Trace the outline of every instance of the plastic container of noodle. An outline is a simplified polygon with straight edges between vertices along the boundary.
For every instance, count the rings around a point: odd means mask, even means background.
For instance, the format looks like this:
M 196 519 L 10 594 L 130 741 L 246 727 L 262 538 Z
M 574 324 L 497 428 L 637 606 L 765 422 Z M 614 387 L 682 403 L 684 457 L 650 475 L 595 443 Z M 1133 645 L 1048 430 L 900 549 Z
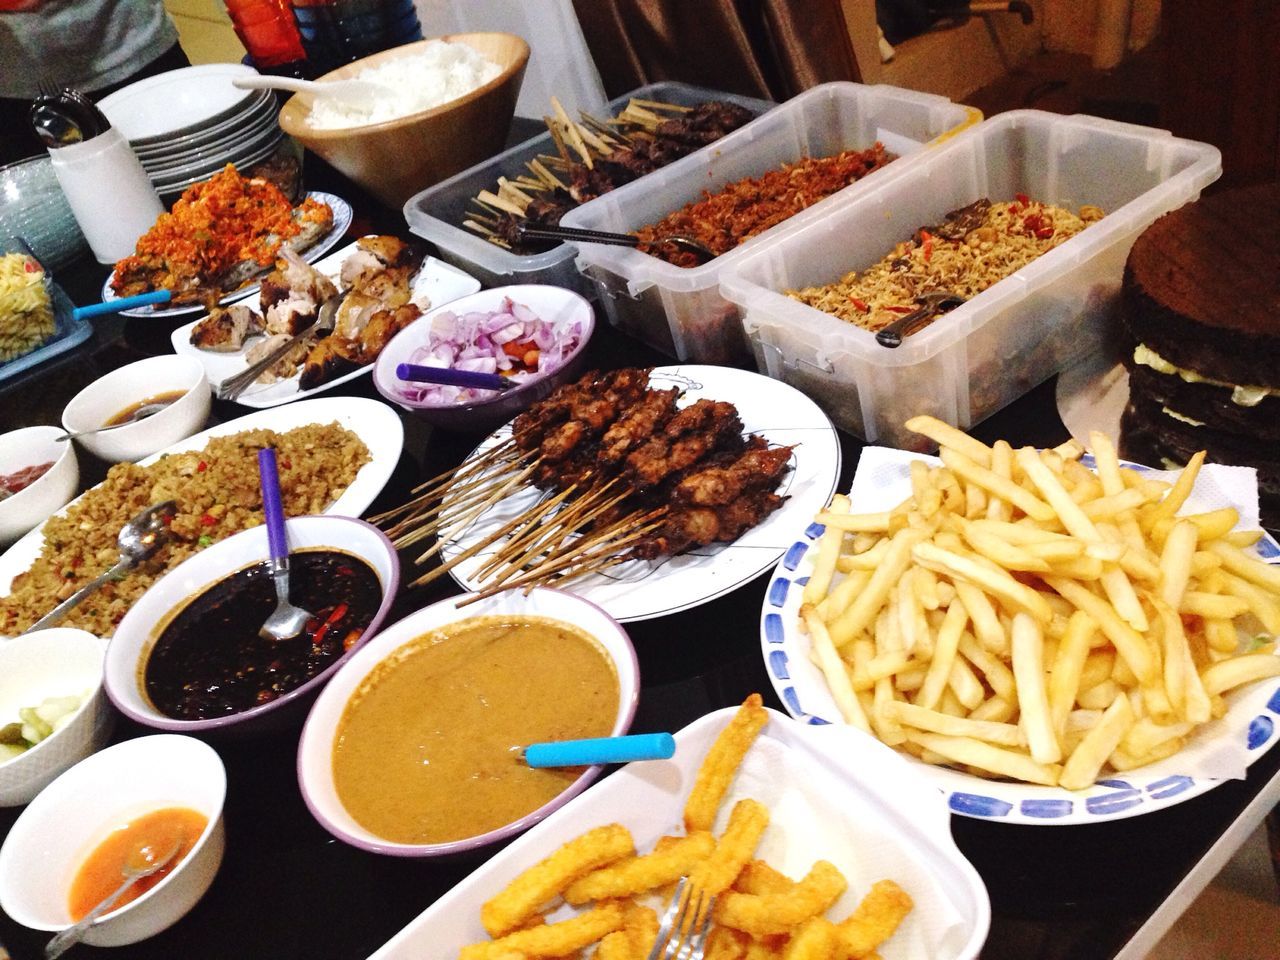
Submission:
M 1012 111 L 992 118 L 905 162 L 873 189 L 839 198 L 820 219 L 810 220 L 753 249 L 724 273 L 719 291 L 740 310 L 759 372 L 789 383 L 813 398 L 842 430 L 884 445 L 920 450 L 923 439 L 902 426 L 909 417 L 927 413 L 963 429 L 976 424 L 1053 375 L 1088 356 L 1119 334 L 1110 328 L 1127 254 L 1137 236 L 1158 217 L 1192 200 L 1221 174 L 1220 151 L 1207 144 L 1176 138 L 1164 131 L 1085 116 L 1063 116 L 1037 111 Z M 872 332 L 788 297 L 784 291 L 836 283 L 850 271 L 866 271 L 921 229 L 980 199 L 1011 202 L 1018 194 L 1074 212 L 1086 204 L 1100 207 L 1105 216 L 890 349 L 880 345 Z

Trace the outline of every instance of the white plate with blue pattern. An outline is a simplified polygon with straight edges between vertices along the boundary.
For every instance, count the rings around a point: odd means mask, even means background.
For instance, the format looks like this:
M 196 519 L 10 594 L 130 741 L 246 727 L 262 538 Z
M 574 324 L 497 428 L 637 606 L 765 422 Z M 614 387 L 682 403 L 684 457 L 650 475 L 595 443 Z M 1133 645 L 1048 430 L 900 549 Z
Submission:
M 631 560 L 571 582 L 570 591 L 603 607 L 615 619 L 625 622 L 648 619 L 690 609 L 734 590 L 769 569 L 791 544 L 794 531 L 828 502 L 838 482 L 841 460 L 839 441 L 830 420 L 813 401 L 788 384 L 755 373 L 717 366 L 683 364 L 654 368 L 649 379 L 655 388 L 681 387 L 680 407 L 703 398 L 732 402 L 738 409 L 745 432 L 761 434 L 774 446 L 794 445 L 789 471 L 776 492 L 788 499 L 782 506 L 732 543 L 697 548 L 678 556 L 649 561 Z M 503 499 L 443 545 L 442 558 L 453 559 L 520 514 L 527 512 L 548 495 L 530 486 Z M 453 568 L 450 575 L 467 591 L 482 590 L 485 584 L 475 575 L 506 542 L 504 538 Z M 476 456 L 510 436 L 508 424 L 489 436 L 471 455 Z
M 1076 825 L 1114 820 L 1153 812 L 1207 792 L 1223 780 L 1188 775 L 1179 755 L 1100 781 L 1081 791 L 983 778 L 954 769 L 928 764 L 904 754 L 945 796 L 952 813 L 999 822 L 1032 825 Z M 825 528 L 812 522 L 793 542 L 775 568 L 761 612 L 761 645 L 766 669 L 774 688 L 792 717 L 809 724 L 844 723 L 820 670 L 810 659 L 809 638 L 797 628 L 802 586 L 807 582 L 810 565 L 806 558 Z M 1235 737 L 1250 764 L 1276 743 L 1280 729 L 1280 686 L 1275 679 L 1256 683 L 1227 695 L 1228 714 L 1196 731 L 1194 738 Z M 1269 562 L 1280 560 L 1280 545 L 1266 535 L 1255 548 Z M 1130 467 L 1145 471 L 1152 469 L 1127 462 Z M 1092 467 L 1089 455 L 1082 461 Z

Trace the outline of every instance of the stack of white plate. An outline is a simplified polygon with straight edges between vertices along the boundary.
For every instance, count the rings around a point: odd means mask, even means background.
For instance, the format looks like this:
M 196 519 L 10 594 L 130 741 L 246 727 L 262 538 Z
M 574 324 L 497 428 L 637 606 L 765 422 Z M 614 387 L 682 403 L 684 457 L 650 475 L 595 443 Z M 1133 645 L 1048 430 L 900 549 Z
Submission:
M 127 138 L 163 200 L 171 200 L 193 184 L 209 178 L 230 162 L 241 168 L 271 157 L 284 137 L 277 123 L 278 108 L 272 91 L 245 91 L 232 86 L 233 78 L 258 73 L 251 67 L 239 64 L 210 64 L 179 69 L 143 79 L 106 97 L 98 104 L 110 121 Z

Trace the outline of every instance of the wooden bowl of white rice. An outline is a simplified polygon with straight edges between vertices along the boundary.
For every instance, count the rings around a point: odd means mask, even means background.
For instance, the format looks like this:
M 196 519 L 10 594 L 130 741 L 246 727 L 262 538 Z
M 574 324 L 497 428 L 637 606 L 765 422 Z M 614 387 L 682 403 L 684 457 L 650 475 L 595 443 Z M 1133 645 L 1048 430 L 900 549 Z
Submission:
M 398 91 L 396 96 L 353 105 L 295 95 L 285 105 L 278 120 L 283 130 L 390 206 L 399 207 L 417 192 L 497 153 L 505 143 L 529 56 L 529 47 L 521 37 L 504 33 L 469 33 L 448 35 L 400 46 L 348 64 L 318 79 L 364 79 Z

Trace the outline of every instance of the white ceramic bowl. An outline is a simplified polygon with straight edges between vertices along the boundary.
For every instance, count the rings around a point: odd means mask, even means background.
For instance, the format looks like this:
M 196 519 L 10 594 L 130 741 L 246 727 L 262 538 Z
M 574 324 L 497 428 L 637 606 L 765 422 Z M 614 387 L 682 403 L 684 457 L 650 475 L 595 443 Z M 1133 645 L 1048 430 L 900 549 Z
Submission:
M 639 672 L 635 651 L 625 630 L 601 608 L 570 593 L 540 587 L 526 596 L 521 591 L 508 591 L 458 610 L 458 596 L 440 601 L 401 620 L 367 643 L 331 681 L 314 703 L 299 744 L 298 775 L 304 801 L 319 823 L 340 840 L 367 851 L 402 857 L 443 856 L 467 852 L 504 839 L 529 828 L 587 788 L 599 776 L 602 766 L 590 766 L 558 796 L 523 818 L 484 834 L 442 844 L 406 844 L 387 841 L 364 828 L 347 812 L 338 795 L 333 781 L 332 758 L 337 727 L 348 701 L 368 675 L 403 645 L 441 626 L 469 618 L 499 614 L 523 614 L 544 616 L 571 623 L 596 638 L 615 664 L 619 683 L 619 707 L 611 735 L 626 734 L 634 717 L 639 694 Z
M 103 691 L 102 678 L 106 641 L 81 630 L 69 628 L 52 628 L 6 641 L 0 640 L 0 726 L 18 720 L 19 708 L 38 706 L 45 698 L 88 694 L 69 723 L 23 754 L 0 764 L 0 807 L 26 804 L 56 777 L 103 746 L 108 738 L 115 716 Z
M 54 440 L 65 431 L 53 426 L 34 426 L 11 431 L 0 436 L 0 474 L 11 474 L 22 468 L 52 461 L 54 466 L 32 484 L 18 493 L 0 501 L 0 545 L 12 542 L 42 522 L 72 499 L 79 484 L 79 467 L 72 442 Z
M 433 309 L 398 333 L 379 354 L 373 373 L 375 386 L 386 399 L 434 425 L 452 430 L 486 432 L 508 421 L 537 401 L 544 399 L 558 387 L 579 375 L 585 362 L 585 350 L 594 332 L 595 319 L 592 305 L 576 292 L 552 285 L 522 284 L 482 290 Z M 505 391 L 482 394 L 483 399 L 462 403 L 442 403 L 409 400 L 402 391 L 405 383 L 395 375 L 399 363 L 412 362 L 414 352 L 429 343 L 432 321 L 442 313 L 495 312 L 508 297 L 513 301 L 527 306 L 541 319 L 559 329 L 575 323 L 580 325 L 581 336 L 578 344 L 558 370 L 532 377 Z
M 208 824 L 190 853 L 156 885 L 134 901 L 104 915 L 89 929 L 84 942 L 97 946 L 118 946 L 138 942 L 171 926 L 187 913 L 208 889 L 221 862 L 225 841 L 222 813 L 226 790 L 226 772 L 216 752 L 201 741 L 178 735 L 157 735 L 125 741 L 102 751 L 74 766 L 51 784 L 16 820 L 0 850 L 0 906 L 13 921 L 36 930 L 55 932 L 71 925 L 67 902 L 71 881 L 85 857 L 114 829 L 149 811 L 170 807 L 188 807 L 206 815 Z
M 117 369 L 94 381 L 74 396 L 64 409 L 61 424 L 70 433 L 98 428 L 126 408 L 148 398 L 173 391 L 184 390 L 182 397 L 159 412 L 140 421 L 77 439 L 92 454 L 110 463 L 142 459 L 194 434 L 204 427 L 211 405 L 211 393 L 203 366 L 196 358 L 176 355 L 161 355 L 140 360 Z
M 383 600 L 360 640 L 326 669 L 297 688 L 269 702 L 235 714 L 202 720 L 173 719 L 157 710 L 143 691 L 140 679 L 145 660 L 155 640 L 158 625 L 167 621 L 171 612 L 214 583 L 243 568 L 269 558 L 265 524 L 241 532 L 194 554 L 155 583 L 132 607 L 116 628 L 105 662 L 105 686 L 108 696 L 126 716 L 149 727 L 183 733 L 205 733 L 235 727 L 237 732 L 282 728 L 300 723 L 306 707 L 322 685 L 377 631 L 390 609 L 399 581 L 399 564 L 394 546 L 377 528 L 356 519 L 334 516 L 308 516 L 287 519 L 286 530 L 291 551 L 307 547 L 332 547 L 360 557 L 374 569 L 382 586 Z

